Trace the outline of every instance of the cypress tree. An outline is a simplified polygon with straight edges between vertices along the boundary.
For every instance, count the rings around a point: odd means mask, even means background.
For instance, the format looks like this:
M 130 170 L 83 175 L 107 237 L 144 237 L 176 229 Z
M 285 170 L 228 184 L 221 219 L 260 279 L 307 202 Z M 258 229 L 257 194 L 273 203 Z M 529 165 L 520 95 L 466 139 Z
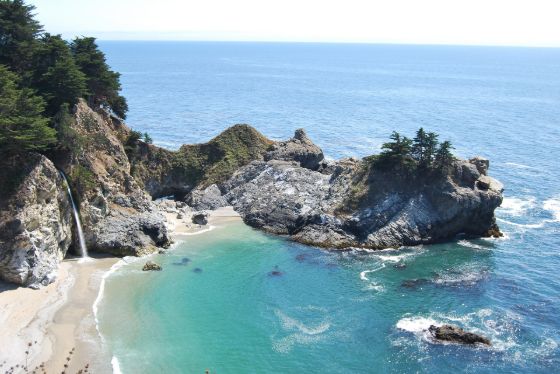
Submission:
M 450 150 L 454 148 L 450 141 L 443 141 L 440 145 L 436 152 L 435 156 L 435 160 L 434 162 L 437 169 L 443 172 L 448 172 L 451 167 L 453 162 L 455 158 Z
M 85 75 L 87 80 L 88 100 L 92 105 L 107 106 L 117 115 L 122 118 L 125 118 L 128 107 L 125 98 L 118 94 L 121 88 L 120 81 L 120 74 L 111 70 L 106 62 L 105 55 L 99 49 L 94 38 L 91 37 L 75 38 L 70 45 L 76 62 L 80 69 Z
M 32 57 L 36 47 L 36 40 L 42 31 L 42 26 L 34 18 L 34 6 L 25 4 L 23 0 L 0 0 L 0 64 L 5 65 L 27 80 L 27 74 L 31 70 Z
M 4 158 L 30 151 L 43 151 L 56 141 L 56 131 L 48 126 L 49 120 L 42 115 L 45 104 L 42 98 L 37 96 L 28 88 L 18 88 L 18 77 L 4 66 L 0 66 L 0 152 Z

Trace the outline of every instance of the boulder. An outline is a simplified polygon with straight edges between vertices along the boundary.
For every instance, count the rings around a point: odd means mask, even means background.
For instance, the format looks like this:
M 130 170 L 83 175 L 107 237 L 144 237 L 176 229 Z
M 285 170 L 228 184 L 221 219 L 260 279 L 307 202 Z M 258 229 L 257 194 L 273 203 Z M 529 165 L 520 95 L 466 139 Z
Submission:
M 192 215 L 192 222 L 195 224 L 201 225 L 205 225 L 208 224 L 208 218 L 209 214 L 205 212 L 199 212 Z
M 143 267 L 142 270 L 145 271 L 161 271 L 162 269 L 163 268 L 159 265 L 151 261 L 147 261 Z
M 196 210 L 214 210 L 218 208 L 223 207 L 228 205 L 227 201 L 222 195 L 220 190 L 216 184 L 213 184 L 208 187 L 204 189 L 197 188 L 190 192 L 186 199 L 187 204 Z
M 275 160 L 294 161 L 298 163 L 301 167 L 313 170 L 319 169 L 320 165 L 324 158 L 323 151 L 309 139 L 304 129 L 297 129 L 293 138 L 287 141 L 275 143 L 264 157 L 265 161 Z
M 479 344 L 490 346 L 491 344 L 490 340 L 483 336 L 474 333 L 468 332 L 457 326 L 451 325 L 447 325 L 439 326 L 431 325 L 428 330 L 436 341 L 447 342 L 470 345 Z

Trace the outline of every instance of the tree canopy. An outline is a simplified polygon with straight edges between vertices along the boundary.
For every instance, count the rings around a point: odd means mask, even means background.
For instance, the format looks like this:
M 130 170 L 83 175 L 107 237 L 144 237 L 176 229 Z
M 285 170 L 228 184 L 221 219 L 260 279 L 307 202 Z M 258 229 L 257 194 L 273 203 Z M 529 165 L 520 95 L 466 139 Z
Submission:
M 5 156 L 9 156 L 26 151 L 42 151 L 52 144 L 56 142 L 56 131 L 48 126 L 49 120 L 42 115 L 45 104 L 42 98 L 35 96 L 29 88 L 18 88 L 18 78 L 16 74 L 11 72 L 4 66 L 0 66 L 0 152 Z
M 453 147 L 450 141 L 445 141 L 440 144 L 438 140 L 439 135 L 432 132 L 426 132 L 423 128 L 419 128 L 413 140 L 395 131 L 390 136 L 391 141 L 382 145 L 382 152 L 378 158 L 379 165 L 385 167 L 391 166 L 396 167 L 403 167 L 407 169 L 418 168 L 428 170 L 436 170 L 448 172 L 455 158 L 451 152 Z
M 0 59 L 3 87 L 3 103 L 1 152 L 7 146 L 11 152 L 18 148 L 5 142 L 9 138 L 24 142 L 25 146 L 19 148 L 22 152 L 28 150 L 44 150 L 47 145 L 52 143 L 53 132 L 65 127 L 57 125 L 57 121 L 70 111 L 80 98 L 88 99 L 90 106 L 109 110 L 119 117 L 124 118 L 128 109 L 126 99 L 120 95 L 120 75 L 109 68 L 104 55 L 95 42 L 94 38 L 82 37 L 68 43 L 59 35 L 54 35 L 44 32 L 41 24 L 35 18 L 35 6 L 26 4 L 24 0 L 0 0 Z M 46 141 L 41 141 L 37 135 L 42 132 Z M 58 136 L 58 142 L 64 141 L 68 136 Z M 29 122 L 29 126 L 22 125 L 25 117 Z M 30 143 L 32 138 L 37 142 L 35 148 Z M 27 113 L 21 111 L 25 106 Z

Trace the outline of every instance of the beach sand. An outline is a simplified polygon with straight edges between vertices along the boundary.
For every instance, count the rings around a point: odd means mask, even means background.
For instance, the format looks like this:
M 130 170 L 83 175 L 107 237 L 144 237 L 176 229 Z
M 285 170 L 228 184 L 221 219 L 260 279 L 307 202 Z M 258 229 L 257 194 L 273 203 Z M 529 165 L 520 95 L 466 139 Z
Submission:
M 78 258 L 66 258 L 60 265 L 56 281 L 49 285 L 38 290 L 15 286 L 0 281 L 0 373 L 4 372 L 14 365 L 26 365 L 31 370 L 43 362 L 47 372 L 76 372 L 88 365 L 90 372 L 101 373 L 111 373 L 111 357 L 104 352 L 100 337 L 96 327 L 93 308 L 98 296 L 103 277 L 120 258 L 94 254 L 91 259 L 84 261 Z M 230 206 L 209 212 L 208 225 L 201 226 L 190 223 L 190 216 L 179 220 L 176 213 L 166 213 L 168 228 L 174 241 L 185 241 L 190 236 L 211 230 L 216 227 L 240 220 L 239 216 Z M 25 372 L 21 369 L 14 372 Z

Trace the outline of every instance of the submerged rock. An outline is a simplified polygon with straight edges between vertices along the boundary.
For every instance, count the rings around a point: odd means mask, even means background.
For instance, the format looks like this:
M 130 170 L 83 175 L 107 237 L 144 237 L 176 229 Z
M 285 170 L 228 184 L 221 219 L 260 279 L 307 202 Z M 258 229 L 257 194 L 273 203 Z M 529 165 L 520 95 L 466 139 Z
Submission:
M 401 283 L 401 287 L 413 289 L 430 283 L 430 280 L 424 278 L 420 278 L 418 279 L 413 279 L 405 280 Z
M 147 261 L 143 267 L 142 270 L 145 271 L 161 271 L 162 269 L 163 268 L 159 265 L 151 261 Z
M 204 271 L 200 268 L 197 267 L 193 269 L 193 272 L 196 273 L 201 273 Z
M 449 342 L 468 345 L 481 344 L 490 346 L 491 344 L 490 340 L 483 336 L 474 333 L 468 332 L 464 330 L 457 326 L 451 325 L 447 325 L 439 326 L 431 325 L 428 330 L 436 341 Z

